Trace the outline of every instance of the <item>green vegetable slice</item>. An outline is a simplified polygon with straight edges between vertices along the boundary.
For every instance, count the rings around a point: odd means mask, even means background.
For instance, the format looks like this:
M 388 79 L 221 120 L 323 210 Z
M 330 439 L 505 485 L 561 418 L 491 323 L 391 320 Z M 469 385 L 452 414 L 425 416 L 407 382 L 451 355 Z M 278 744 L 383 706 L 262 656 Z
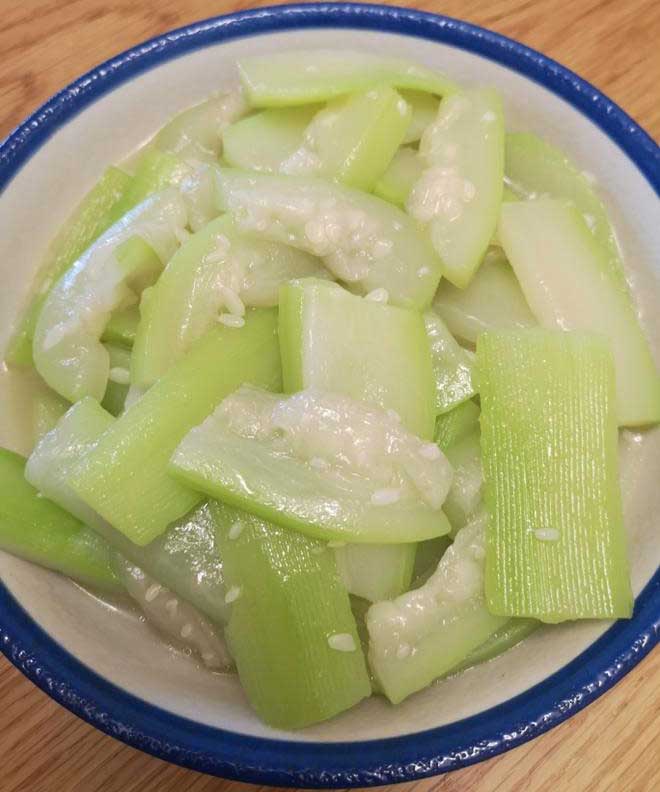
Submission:
M 424 308 L 429 305 L 439 281 L 440 264 L 429 242 L 419 231 L 414 221 L 392 205 L 359 191 L 311 177 L 273 176 L 221 168 L 217 181 L 219 208 L 232 213 L 240 230 L 296 247 L 321 257 L 330 272 L 364 294 L 380 287 L 387 291 L 391 303 L 405 307 Z
M 540 626 L 540 622 L 535 619 L 514 618 L 506 622 L 500 629 L 495 632 L 482 644 L 470 653 L 464 660 L 451 670 L 448 674 L 454 674 L 488 661 L 502 654 L 517 645 L 535 631 Z
M 418 151 L 426 167 L 407 199 L 407 211 L 417 220 L 428 225 L 433 244 L 441 259 L 443 276 L 462 289 L 467 286 L 478 268 L 495 231 L 502 198 L 504 155 L 504 125 L 501 101 L 495 91 L 483 89 L 452 95 L 441 102 L 437 118 L 424 132 Z
M 450 535 L 455 536 L 458 531 L 472 519 L 482 506 L 483 494 L 483 475 L 481 455 L 479 429 L 478 424 L 470 433 L 450 445 L 444 452 L 452 467 L 454 472 L 452 483 L 443 508 L 452 527 Z
M 131 348 L 133 345 L 140 317 L 139 307 L 134 305 L 119 311 L 113 313 L 104 330 L 101 339 L 104 342 Z
M 238 61 L 239 74 L 249 102 L 254 107 L 276 107 L 323 102 L 341 95 L 370 89 L 381 84 L 418 91 L 422 91 L 443 96 L 456 90 L 454 85 L 444 76 L 402 59 L 385 58 L 369 53 L 334 49 L 330 50 L 287 51 L 244 58 Z
M 485 504 L 489 514 L 486 583 L 488 606 L 493 613 L 535 618 L 552 623 L 568 619 L 630 617 L 633 603 L 630 585 L 619 487 L 613 363 L 606 339 L 579 333 L 530 330 L 486 333 L 480 337 L 477 348 L 481 401 L 481 441 L 485 481 Z
M 442 318 L 453 335 L 470 343 L 475 344 L 480 333 L 486 330 L 519 329 L 536 326 L 537 322 L 529 308 L 519 284 L 504 254 L 497 248 L 490 248 L 475 276 L 465 289 L 459 289 L 445 280 L 441 282 L 433 303 L 433 308 Z
M 503 205 L 499 231 L 503 246 L 534 314 L 544 327 L 597 332 L 610 339 L 616 367 L 617 409 L 619 425 L 636 426 L 657 422 L 660 418 L 660 377 L 634 308 L 627 296 L 612 278 L 604 276 L 607 266 L 605 249 L 590 232 L 580 212 L 553 199 L 534 200 Z
M 464 438 L 474 430 L 477 430 L 480 411 L 478 406 L 472 401 L 467 401 L 458 405 L 448 412 L 437 417 L 434 440 L 440 448 L 444 452 L 456 442 Z
M 445 534 L 450 528 L 440 508 L 451 481 L 451 470 L 436 445 L 424 442 L 402 429 L 398 421 L 386 412 L 338 395 L 309 390 L 283 398 L 244 386 L 221 403 L 215 412 L 185 437 L 173 455 L 170 469 L 183 483 L 249 512 L 318 538 L 365 543 L 398 543 L 413 542 Z
M 406 103 L 410 105 L 412 112 L 412 117 L 403 141 L 404 144 L 415 143 L 419 141 L 427 127 L 436 119 L 438 113 L 439 103 L 438 98 L 427 93 L 414 91 L 402 91 L 401 94 Z
M 283 729 L 300 728 L 329 718 L 353 706 L 372 692 L 348 596 L 337 574 L 333 554 L 324 551 L 323 544 L 215 502 L 211 508 L 218 525 L 218 540 L 227 581 L 227 600 L 231 605 L 231 613 L 225 634 L 236 663 L 241 683 L 255 712 L 269 725 Z
M 434 574 L 419 588 L 402 595 L 393 601 L 374 603 L 367 613 L 367 626 L 370 638 L 369 662 L 376 679 L 389 700 L 396 704 L 451 670 L 506 623 L 508 618 L 491 614 L 486 607 L 483 594 L 485 542 L 485 519 L 479 518 L 462 529 L 442 557 Z
M 25 312 L 20 320 L 7 350 L 6 360 L 9 365 L 32 365 L 32 341 L 37 320 L 46 296 L 55 282 L 113 222 L 113 209 L 131 182 L 131 177 L 118 168 L 110 166 L 99 181 L 82 200 L 50 245 L 44 261 L 36 277 L 36 289 Z
M 247 312 L 244 328 L 232 328 L 219 325 L 211 330 L 145 394 L 122 415 L 100 439 L 95 449 L 84 458 L 72 486 L 76 493 L 107 521 L 137 544 L 145 545 L 164 532 L 168 524 L 184 515 L 202 499 L 198 494 L 180 484 L 167 474 L 167 464 L 173 451 L 187 432 L 206 417 L 219 401 L 245 381 L 279 390 L 281 383 L 276 311 L 269 309 L 260 309 Z
M 417 547 L 416 543 L 398 545 L 392 544 L 348 544 L 335 548 L 335 556 L 338 572 L 348 592 L 371 602 L 394 598 L 409 589 L 412 579 Z
M 277 306 L 279 284 L 291 278 L 323 275 L 325 271 L 318 259 L 287 245 L 238 234 L 230 217 L 224 216 L 214 220 L 187 240 L 173 256 L 156 284 L 144 297 L 141 307 L 141 318 L 133 348 L 131 382 L 141 387 L 149 387 L 186 353 L 197 340 L 216 324 L 221 313 L 231 313 L 230 321 L 241 321 L 239 315 L 248 306 Z
M 455 406 L 472 398 L 477 393 L 473 378 L 473 354 L 458 344 L 439 315 L 431 311 L 424 314 L 424 322 L 430 347 L 435 385 L 435 411 L 439 414 L 452 410 Z
M 120 590 L 121 586 L 110 565 L 110 550 L 102 539 L 57 505 L 43 497 L 24 478 L 24 458 L 10 451 L 0 448 L 0 545 L 1 549 L 50 569 L 60 572 L 78 581 L 103 590 L 114 591 Z
M 73 402 L 87 395 L 102 399 L 108 381 L 109 359 L 100 338 L 113 310 L 136 300 L 136 295 L 160 270 L 179 244 L 177 234 L 186 224 L 186 214 L 181 199 L 175 191 L 164 191 L 147 200 L 112 226 L 93 244 L 59 280 L 46 297 L 36 325 L 33 348 L 35 366 L 42 377 L 54 390 Z
M 108 381 L 102 403 L 103 408 L 107 410 L 112 416 L 118 416 L 124 409 L 129 386 L 131 359 L 131 351 L 122 346 L 106 343 L 104 346 L 108 353 L 110 367 Z
M 291 282 L 282 287 L 280 299 L 279 331 L 285 391 L 291 393 L 311 387 L 321 390 L 338 393 L 396 411 L 406 429 L 425 439 L 432 439 L 434 423 L 434 390 L 429 347 L 422 318 L 418 313 L 352 295 L 335 284 L 313 279 L 305 279 Z
M 379 197 L 401 208 L 405 207 L 407 200 L 414 185 L 420 178 L 424 169 L 424 164 L 415 149 L 405 146 L 398 149 L 388 167 L 374 186 L 374 194 Z

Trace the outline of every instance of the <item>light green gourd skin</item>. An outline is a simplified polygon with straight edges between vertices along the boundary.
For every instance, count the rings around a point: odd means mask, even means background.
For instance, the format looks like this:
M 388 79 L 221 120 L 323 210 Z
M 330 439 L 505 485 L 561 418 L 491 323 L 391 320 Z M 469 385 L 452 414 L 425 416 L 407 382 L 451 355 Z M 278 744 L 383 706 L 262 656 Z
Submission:
M 380 57 L 371 53 L 337 50 L 304 50 L 292 52 L 270 53 L 264 56 L 254 56 L 238 60 L 239 75 L 251 107 L 277 107 L 324 102 L 342 95 L 370 89 L 383 84 L 397 88 L 421 91 L 444 96 L 455 91 L 457 87 L 444 76 L 404 60 Z
M 482 644 L 474 650 L 460 663 L 451 670 L 448 675 L 456 674 L 467 669 L 489 661 L 514 647 L 538 629 L 541 625 L 539 621 L 534 619 L 514 619 L 508 621 Z
M 43 497 L 24 477 L 25 459 L 5 449 L 0 449 L 0 548 L 15 555 L 66 575 L 93 588 L 115 593 L 122 588 L 111 567 L 111 550 L 100 537 L 50 500 Z
M 416 150 L 407 146 L 403 146 L 396 152 L 387 169 L 378 180 L 374 187 L 374 194 L 400 208 L 405 208 L 406 202 L 414 185 L 420 177 L 424 169 L 424 165 Z
M 286 530 L 219 503 L 213 503 L 211 509 L 216 522 L 219 547 L 223 561 L 231 612 L 225 634 L 237 667 L 242 686 L 257 714 L 269 725 L 285 729 L 301 728 L 329 718 L 353 706 L 372 692 L 348 596 L 337 574 L 334 557 L 320 542 Z M 349 641 L 349 651 L 333 649 L 328 640 L 338 635 Z
M 606 251 L 589 230 L 580 212 L 574 208 L 551 198 L 503 204 L 499 228 L 499 236 L 530 307 L 540 324 L 549 329 L 578 330 L 601 334 L 610 340 L 616 368 L 617 404 L 618 423 L 623 426 L 640 426 L 657 422 L 660 418 L 660 377 L 633 305 L 614 279 L 604 274 L 608 265 Z
M 606 340 L 597 335 L 540 330 L 482 334 L 477 345 L 477 363 L 480 373 L 482 459 L 485 479 L 485 505 L 489 515 L 486 572 L 486 596 L 492 613 L 535 618 L 552 623 L 569 619 L 630 617 L 633 601 L 631 590 L 618 477 L 618 459 L 612 355 Z
M 439 315 L 430 310 L 423 316 L 431 353 L 435 385 L 435 412 L 441 414 L 450 411 L 459 404 L 472 398 L 476 393 L 473 371 L 473 354 L 458 344 Z
M 277 336 L 277 315 L 271 308 L 248 311 L 244 328 L 230 328 L 219 325 L 211 330 L 138 401 L 129 408 L 103 436 L 94 450 L 84 459 L 72 485 L 77 494 L 107 521 L 137 544 L 145 545 L 164 532 L 168 525 L 190 511 L 201 499 L 200 495 L 177 482 L 166 472 L 170 457 L 184 435 L 203 420 L 224 397 L 246 381 L 278 391 L 281 387 L 281 369 Z
M 511 329 L 533 327 L 538 324 L 528 305 L 518 282 L 502 251 L 498 248 L 490 248 L 472 281 L 465 289 L 460 289 L 443 279 L 435 296 L 432 309 L 439 314 L 453 335 L 471 344 L 475 344 L 480 334 L 487 330 Z
M 186 353 L 197 340 L 216 324 L 219 314 L 226 310 L 222 287 L 227 286 L 248 306 L 276 306 L 279 283 L 290 278 L 313 276 L 321 277 L 326 273 L 318 259 L 288 246 L 238 234 L 230 217 L 224 216 L 214 220 L 188 239 L 174 255 L 157 282 L 143 297 L 131 362 L 131 382 L 141 388 L 149 387 Z
M 436 120 L 426 129 L 420 143 L 419 154 L 425 165 L 425 169 L 409 195 L 406 205 L 408 213 L 420 222 L 428 225 L 429 234 L 442 263 L 442 274 L 457 287 L 464 288 L 469 284 L 478 268 L 495 231 L 502 198 L 504 158 L 504 125 L 502 104 L 498 94 L 489 89 L 478 89 L 449 96 L 441 102 Z
M 422 310 L 429 305 L 437 288 L 440 275 L 440 263 L 429 242 L 413 220 L 387 202 L 359 191 L 312 177 L 274 176 L 221 168 L 217 178 L 218 210 L 231 212 L 239 230 L 296 247 L 321 257 L 325 265 L 338 279 L 350 282 L 351 288 L 365 294 L 377 288 L 386 288 L 390 304 Z M 326 233 L 332 233 L 332 243 Z
M 37 320 L 46 296 L 55 283 L 96 239 L 112 225 L 115 207 L 131 184 L 131 177 L 118 168 L 110 166 L 95 186 L 88 192 L 63 226 L 49 247 L 43 263 L 35 278 L 35 289 L 28 305 L 19 321 L 6 353 L 6 361 L 9 365 L 24 366 L 32 365 L 32 341 Z

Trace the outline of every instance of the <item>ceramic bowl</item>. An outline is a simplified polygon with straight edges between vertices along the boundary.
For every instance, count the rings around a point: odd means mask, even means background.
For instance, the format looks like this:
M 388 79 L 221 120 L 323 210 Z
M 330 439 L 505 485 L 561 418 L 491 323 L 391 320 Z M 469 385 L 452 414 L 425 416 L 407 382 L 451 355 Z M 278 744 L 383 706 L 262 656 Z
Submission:
M 395 708 L 375 697 L 330 722 L 294 734 L 271 730 L 254 717 L 235 677 L 214 677 L 159 642 L 138 618 L 114 610 L 57 575 L 0 553 L 0 646 L 10 660 L 53 698 L 106 733 L 162 758 L 206 772 L 251 782 L 303 787 L 368 785 L 408 780 L 461 767 L 509 749 L 561 722 L 608 689 L 649 651 L 660 635 L 660 544 L 658 537 L 660 506 L 660 432 L 642 437 L 626 432 L 622 440 L 622 475 L 636 605 L 633 619 L 616 623 L 586 622 L 542 629 L 505 655 L 459 676 L 436 684 Z M 445 72 L 461 83 L 494 84 L 503 95 L 509 128 L 535 131 L 559 146 L 596 177 L 620 235 L 645 327 L 656 352 L 660 349 L 658 195 L 660 188 L 660 155 L 657 146 L 620 108 L 570 71 L 531 49 L 491 32 L 451 19 L 392 7 L 322 4 L 261 9 L 200 22 L 137 46 L 84 75 L 47 102 L 13 132 L 0 148 L 0 274 L 0 344 L 3 348 L 47 242 L 107 164 L 122 160 L 177 111 L 235 80 L 234 61 L 241 56 L 296 48 L 341 47 L 402 56 Z M 0 380 L 0 444 L 25 452 L 24 390 L 16 377 L 4 371 Z

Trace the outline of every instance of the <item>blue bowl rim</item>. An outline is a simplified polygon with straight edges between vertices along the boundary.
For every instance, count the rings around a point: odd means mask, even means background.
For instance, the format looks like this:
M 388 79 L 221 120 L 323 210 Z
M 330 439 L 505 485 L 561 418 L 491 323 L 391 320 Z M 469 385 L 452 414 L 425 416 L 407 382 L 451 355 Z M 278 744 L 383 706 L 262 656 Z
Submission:
M 503 704 L 452 724 L 400 737 L 376 740 L 318 744 L 297 741 L 256 738 L 199 724 L 156 707 L 116 687 L 76 659 L 38 626 L 0 582 L 0 649 L 14 665 L 47 694 L 87 722 L 123 742 L 165 760 L 199 771 L 237 780 L 269 785 L 324 788 L 366 786 L 407 781 L 464 767 L 493 756 L 540 735 L 589 704 L 625 675 L 660 641 L 660 569 L 636 599 L 633 619 L 617 622 L 579 656 L 545 680 Z M 4 188 L 24 164 L 56 130 L 92 102 L 138 74 L 168 60 L 212 44 L 272 32 L 306 28 L 335 27 L 398 33 L 451 45 L 491 59 L 531 79 L 568 101 L 617 144 L 660 196 L 660 149 L 645 131 L 605 95 L 557 62 L 507 37 L 452 18 L 398 7 L 347 3 L 326 3 L 262 8 L 203 20 L 151 39 L 99 65 L 59 92 L 34 112 L 0 144 L 0 189 Z

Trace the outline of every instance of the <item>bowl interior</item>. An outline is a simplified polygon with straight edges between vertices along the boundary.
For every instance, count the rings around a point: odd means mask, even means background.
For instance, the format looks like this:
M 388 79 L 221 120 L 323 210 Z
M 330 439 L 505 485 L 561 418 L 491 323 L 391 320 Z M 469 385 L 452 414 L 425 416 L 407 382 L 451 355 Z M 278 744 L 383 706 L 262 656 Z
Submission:
M 5 344 L 49 239 L 107 164 L 118 162 L 140 145 L 175 112 L 236 81 L 233 63 L 241 55 L 299 48 L 338 47 L 401 55 L 447 73 L 461 83 L 495 85 L 504 97 L 509 129 L 536 131 L 565 150 L 581 167 L 595 175 L 618 231 L 643 321 L 658 360 L 660 347 L 660 254 L 656 194 L 636 167 L 598 127 L 563 100 L 533 81 L 485 58 L 448 46 L 404 35 L 326 28 L 265 34 L 205 47 L 152 68 L 98 99 L 61 128 L 27 162 L 4 191 L 0 219 L 0 350 Z M 198 668 L 191 659 L 164 646 L 138 618 L 99 600 L 62 578 L 0 552 L 0 577 L 18 602 L 49 635 L 104 678 L 140 698 L 198 722 L 256 736 L 285 737 L 264 726 L 250 710 L 234 676 L 214 676 Z M 597 621 L 543 629 L 505 656 L 425 690 L 394 709 L 375 697 L 335 720 L 297 734 L 297 739 L 309 741 L 363 740 L 407 734 L 459 720 L 507 700 L 555 672 L 589 646 L 608 626 Z M 621 442 L 621 470 L 635 594 L 641 590 L 660 565 L 660 545 L 657 541 L 657 516 L 660 512 L 660 432 L 656 430 L 643 436 L 625 432 Z M 28 379 L 2 369 L 0 373 L 0 444 L 24 453 L 29 450 Z

